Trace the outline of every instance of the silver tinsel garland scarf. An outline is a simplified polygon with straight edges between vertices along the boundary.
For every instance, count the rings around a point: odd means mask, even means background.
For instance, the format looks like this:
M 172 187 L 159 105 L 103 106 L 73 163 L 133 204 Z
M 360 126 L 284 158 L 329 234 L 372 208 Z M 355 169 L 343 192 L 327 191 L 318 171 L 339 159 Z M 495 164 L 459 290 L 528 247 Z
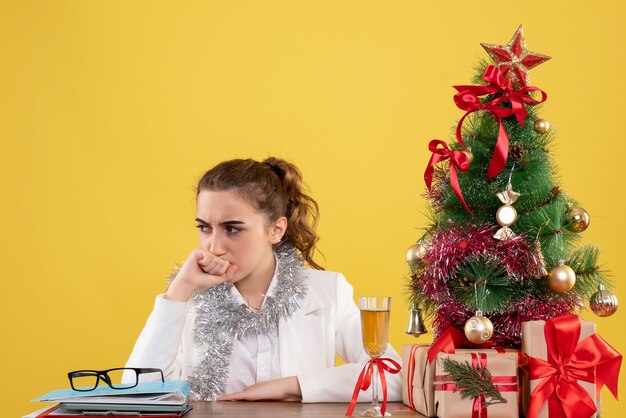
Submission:
M 197 314 L 194 326 L 194 338 L 201 354 L 199 363 L 193 367 L 188 380 L 191 387 L 190 400 L 214 400 L 222 394 L 229 378 L 233 339 L 258 334 L 267 334 L 278 326 L 279 320 L 291 316 L 299 307 L 307 292 L 305 277 L 306 270 L 294 247 L 284 244 L 274 250 L 276 258 L 276 283 L 273 296 L 267 296 L 264 304 L 260 312 L 254 312 L 244 304 L 239 304 L 231 294 L 232 283 L 225 283 L 196 294 L 192 298 Z

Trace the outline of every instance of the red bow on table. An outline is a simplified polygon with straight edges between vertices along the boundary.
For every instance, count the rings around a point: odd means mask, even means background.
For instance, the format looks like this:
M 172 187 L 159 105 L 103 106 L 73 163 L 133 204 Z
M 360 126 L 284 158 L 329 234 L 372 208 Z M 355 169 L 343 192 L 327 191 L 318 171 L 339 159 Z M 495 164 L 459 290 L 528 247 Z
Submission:
M 617 399 L 618 378 L 622 357 L 617 351 L 596 334 L 578 342 L 581 328 L 579 318 L 575 315 L 567 315 L 547 320 L 545 326 L 545 333 L 547 349 L 547 361 L 529 355 L 530 379 L 543 379 L 532 392 L 527 418 L 536 418 L 546 400 L 550 418 L 587 418 L 596 411 L 595 402 L 577 380 L 582 380 L 596 384 L 597 395 L 605 384 Z
M 487 173 L 487 178 L 490 179 L 501 172 L 505 166 L 508 155 L 509 142 L 507 133 L 502 122 L 502 118 L 514 115 L 520 125 L 524 127 L 524 121 L 528 113 L 524 104 L 535 105 L 544 102 L 547 98 L 547 94 L 535 86 L 525 86 L 515 91 L 511 81 L 506 82 L 501 70 L 493 65 L 488 65 L 481 78 L 490 84 L 484 85 L 473 85 L 453 86 L 459 92 L 454 97 L 455 104 L 461 109 L 466 111 L 465 115 L 459 121 L 456 131 L 456 138 L 462 146 L 466 147 L 462 139 L 461 130 L 465 118 L 470 114 L 478 110 L 484 110 L 492 114 L 500 126 L 495 149 Z M 502 95 L 486 103 L 482 103 L 478 96 L 486 95 L 489 94 L 500 94 Z M 542 100 L 535 100 L 527 94 L 533 91 L 540 91 L 542 96 Z M 510 103 L 511 108 L 499 106 L 506 102 Z
M 351 417 L 357 401 L 360 390 L 366 391 L 372 383 L 372 374 L 374 366 L 378 368 L 383 394 L 383 402 L 380 411 L 383 417 L 385 415 L 387 400 L 387 390 L 386 379 L 384 373 L 386 371 L 392 374 L 400 373 L 401 367 L 397 362 L 390 358 L 373 358 L 367 362 L 360 374 L 354 391 L 350 405 L 345 415 Z M 384 364 L 388 361 L 391 365 Z
M 449 170 L 450 168 L 450 182 L 453 190 L 465 209 L 473 216 L 473 214 L 467 205 L 462 195 L 458 179 L 457 170 L 466 171 L 469 169 L 469 160 L 467 155 L 460 151 L 450 150 L 445 142 L 437 139 L 432 139 L 429 144 L 429 149 L 432 153 L 430 160 L 424 174 L 424 179 L 429 190 L 431 189 L 434 165 L 445 160 L 450 159 Z M 438 148 L 441 144 L 442 148 Z

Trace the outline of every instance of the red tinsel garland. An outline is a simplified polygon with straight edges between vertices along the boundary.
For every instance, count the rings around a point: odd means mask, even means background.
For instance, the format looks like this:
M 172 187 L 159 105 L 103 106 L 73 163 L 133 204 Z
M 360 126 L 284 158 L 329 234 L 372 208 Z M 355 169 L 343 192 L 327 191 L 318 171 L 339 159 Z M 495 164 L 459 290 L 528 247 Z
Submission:
M 536 320 L 546 320 L 550 318 L 571 313 L 577 308 L 574 301 L 563 300 L 546 294 L 535 297 L 527 297 L 511 305 L 511 309 L 505 312 L 492 314 L 487 314 L 494 327 L 494 334 L 490 340 L 495 347 L 511 347 L 518 348 L 521 343 L 521 322 Z M 451 298 L 439 305 L 435 312 L 433 323 L 436 338 L 442 334 L 448 327 L 452 326 L 462 331 L 468 318 L 476 313 L 468 310 Z
M 538 258 L 532 256 L 534 250 L 531 243 L 527 242 L 523 236 L 516 236 L 506 240 L 492 239 L 496 228 L 492 225 L 467 226 L 450 223 L 439 227 L 429 240 L 428 250 L 423 259 L 424 267 L 422 274 L 415 276 L 412 284 L 413 292 L 437 306 L 434 313 L 433 325 L 437 336 L 450 326 L 462 330 L 467 319 L 475 313 L 459 303 L 452 297 L 452 287 L 458 285 L 456 274 L 457 268 L 469 257 L 479 255 L 489 256 L 501 262 L 509 277 L 521 283 L 525 280 L 531 280 L 538 270 Z M 519 346 L 521 341 L 521 322 L 542 319 L 563 315 L 575 311 L 578 303 L 572 295 L 551 292 L 521 299 L 512 303 L 509 311 L 487 315 L 493 324 L 495 332 L 491 340 L 495 346 Z

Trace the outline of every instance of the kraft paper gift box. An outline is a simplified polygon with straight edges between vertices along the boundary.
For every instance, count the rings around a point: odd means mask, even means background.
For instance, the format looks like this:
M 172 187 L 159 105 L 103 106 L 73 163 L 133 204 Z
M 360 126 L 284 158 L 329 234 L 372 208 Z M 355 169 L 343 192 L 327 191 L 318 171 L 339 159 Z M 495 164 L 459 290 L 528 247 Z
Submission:
M 403 403 L 418 412 L 427 417 L 435 417 L 434 398 L 434 388 L 435 362 L 429 363 L 427 355 L 430 345 L 416 344 L 414 345 L 403 345 L 402 350 L 402 362 L 403 378 L 402 393 Z
M 495 418 L 519 418 L 518 377 L 518 350 L 507 350 L 504 354 L 494 349 L 465 349 L 457 350 L 455 354 L 439 353 L 436 360 L 435 391 L 434 399 L 436 410 L 436 416 L 440 418 L 468 418 L 473 416 Z M 446 358 L 462 363 L 466 362 L 473 366 L 480 365 L 488 369 L 492 376 L 494 384 L 499 390 L 506 403 L 492 404 L 483 409 L 484 399 L 467 398 L 463 399 L 460 392 L 452 390 L 456 385 L 443 369 L 442 362 Z
M 548 360 L 547 347 L 545 333 L 545 327 L 546 321 L 541 320 L 522 322 L 522 353 L 543 360 Z M 525 372 L 523 375 L 523 410 L 525 415 L 528 411 L 531 394 L 543 379 L 538 379 L 530 380 Z M 601 407 L 599 393 L 596 398 L 596 384 L 580 380 L 577 381 L 596 403 L 597 411 L 588 417 L 591 418 L 601 416 Z M 580 320 L 580 336 L 578 342 L 580 342 L 596 333 L 596 324 L 585 320 Z M 548 407 L 548 402 L 545 402 L 539 411 L 538 418 L 549 418 Z
M 402 350 L 402 359 L 403 381 L 402 391 L 403 403 L 426 417 L 436 417 L 434 382 L 436 369 L 436 360 L 430 363 L 428 360 L 428 351 L 431 346 L 426 344 L 416 344 L 412 345 L 403 345 Z M 494 353 L 503 352 L 517 364 L 518 354 L 518 350 L 510 349 L 503 350 L 489 349 L 456 349 L 455 353 L 470 353 L 478 351 L 488 353 Z

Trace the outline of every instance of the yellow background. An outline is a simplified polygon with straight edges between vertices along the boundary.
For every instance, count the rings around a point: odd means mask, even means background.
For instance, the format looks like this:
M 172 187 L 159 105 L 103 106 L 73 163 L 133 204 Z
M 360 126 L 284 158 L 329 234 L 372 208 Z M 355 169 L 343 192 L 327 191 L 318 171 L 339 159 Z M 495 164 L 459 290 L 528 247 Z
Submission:
M 449 129 L 463 113 L 452 103 L 453 84 L 469 84 L 477 58 L 486 56 L 479 43 L 506 43 L 521 22 L 524 26 L 528 49 L 554 57 L 532 71 L 531 82 L 550 94 L 542 114 L 559 131 L 554 149 L 563 188 L 589 211 L 593 222 L 583 239 L 601 247 L 601 260 L 619 284 L 626 273 L 621 243 L 625 234 L 622 161 L 624 157 L 624 67 L 626 63 L 624 7 L 620 1 L 570 2 L 331 1 L 3 1 L 0 7 L 0 174 L 1 194 L 0 385 L 2 416 L 15 416 L 40 407 L 28 401 L 52 389 L 67 387 L 67 370 L 123 366 L 173 263 L 183 260 L 197 240 L 194 224 L 194 184 L 203 171 L 221 160 L 239 157 L 281 156 L 298 164 L 321 207 L 320 245 L 326 269 L 342 271 L 355 287 L 355 295 L 389 294 L 393 297 L 392 342 L 396 349 L 415 340 L 404 334 L 408 316 L 404 293 L 406 247 L 419 237 L 425 211 L 423 172 L 428 159 L 427 142 L 434 137 L 449 139 Z M 621 351 L 626 351 L 626 338 L 619 325 L 626 314 L 622 310 L 607 320 L 584 315 L 598 323 L 598 332 Z M 604 391 L 605 417 L 618 417 L 618 404 Z

